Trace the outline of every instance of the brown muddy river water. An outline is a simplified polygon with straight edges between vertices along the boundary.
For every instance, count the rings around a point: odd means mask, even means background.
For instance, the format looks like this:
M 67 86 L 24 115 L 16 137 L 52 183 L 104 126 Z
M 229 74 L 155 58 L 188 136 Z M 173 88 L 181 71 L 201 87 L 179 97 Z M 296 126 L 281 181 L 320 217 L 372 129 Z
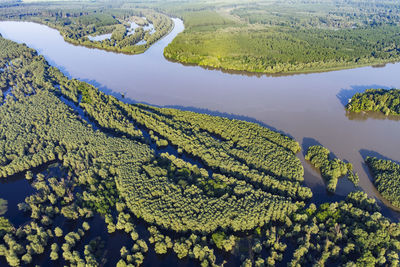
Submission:
M 69 76 L 92 83 L 105 92 L 120 97 L 124 93 L 126 101 L 142 102 L 154 105 L 173 107 L 252 121 L 285 133 L 293 137 L 304 147 L 318 143 L 324 145 L 338 157 L 352 162 L 360 177 L 360 187 L 372 197 L 380 198 L 373 185 L 367 169 L 363 163 L 363 158 L 368 155 L 375 155 L 400 162 L 400 118 L 388 118 L 375 114 L 371 116 L 353 115 L 347 116 L 343 106 L 353 94 L 369 88 L 400 88 L 400 64 L 389 64 L 383 67 L 365 67 L 354 69 L 312 74 L 302 74 L 287 76 L 273 76 L 224 73 L 218 70 L 208 70 L 201 67 L 188 66 L 168 61 L 163 57 L 163 49 L 184 28 L 182 20 L 174 19 L 175 27 L 172 32 L 141 55 L 126 55 L 71 45 L 65 42 L 58 31 L 39 24 L 24 22 L 0 22 L 0 32 L 4 37 L 27 45 L 39 51 L 52 65 L 56 66 Z M 313 189 L 314 201 L 319 202 L 340 199 L 355 187 L 346 179 L 340 179 L 336 196 L 330 196 L 326 192 L 322 178 L 305 160 L 301 151 L 300 157 L 304 165 L 306 184 Z M 385 208 L 383 213 L 398 222 L 400 214 Z

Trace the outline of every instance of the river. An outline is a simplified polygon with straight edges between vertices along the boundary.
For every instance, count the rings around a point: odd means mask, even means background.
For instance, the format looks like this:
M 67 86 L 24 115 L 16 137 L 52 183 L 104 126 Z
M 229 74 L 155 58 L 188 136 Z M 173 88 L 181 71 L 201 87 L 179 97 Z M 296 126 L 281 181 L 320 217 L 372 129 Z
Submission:
M 381 116 L 347 116 L 343 106 L 354 93 L 363 91 L 368 88 L 400 88 L 400 63 L 377 67 L 366 67 L 329 72 L 283 76 L 254 75 L 243 73 L 231 73 L 194 66 L 187 66 L 166 60 L 163 55 L 163 49 L 185 28 L 181 19 L 174 19 L 175 26 L 172 32 L 149 48 L 145 53 L 138 55 L 128 55 L 87 48 L 66 43 L 58 31 L 43 25 L 27 22 L 0 22 L 0 32 L 4 37 L 27 45 L 35 49 L 53 65 L 59 68 L 68 76 L 89 82 L 107 93 L 118 97 L 125 96 L 125 101 L 140 102 L 160 106 L 166 106 L 253 121 L 287 134 L 294 138 L 305 148 L 312 144 L 322 144 L 330 150 L 338 157 L 352 162 L 360 177 L 360 187 L 372 197 L 382 199 L 371 182 L 372 178 L 362 159 L 368 155 L 375 155 L 400 162 L 400 120 Z M 313 190 L 314 195 L 313 200 L 318 203 L 331 200 L 341 199 L 354 188 L 347 179 L 341 179 L 338 185 L 337 194 L 333 196 L 326 193 L 324 182 L 318 173 L 304 159 L 303 152 L 299 154 L 305 169 L 305 181 Z M 384 208 L 383 213 L 398 222 L 400 213 Z

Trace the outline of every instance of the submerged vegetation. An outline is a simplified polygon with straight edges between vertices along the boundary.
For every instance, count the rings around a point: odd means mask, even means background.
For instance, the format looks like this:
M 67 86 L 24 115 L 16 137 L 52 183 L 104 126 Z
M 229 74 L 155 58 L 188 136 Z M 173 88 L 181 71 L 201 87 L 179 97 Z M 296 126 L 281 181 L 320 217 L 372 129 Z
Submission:
M 351 193 L 345 201 L 316 205 L 310 202 L 312 191 L 303 184 L 303 167 L 296 155 L 300 150 L 300 145 L 290 137 L 252 123 L 173 109 L 159 108 L 141 104 L 128 104 L 103 93 L 87 83 L 67 78 L 57 69 L 48 65 L 44 58 L 28 47 L 0 38 L 0 79 L 2 91 L 9 91 L 0 106 L 0 176 L 5 180 L 22 174 L 34 190 L 18 205 L 21 215 L 27 215 L 22 223 L 13 225 L 5 213 L 0 219 L 0 255 L 12 266 L 35 264 L 80 265 L 100 266 L 105 264 L 121 266 L 145 264 L 149 251 L 160 255 L 174 253 L 177 259 L 190 259 L 204 266 L 222 265 L 225 260 L 217 255 L 233 255 L 234 263 L 260 266 L 267 265 L 272 266 L 284 261 L 293 266 L 313 264 L 368 265 L 378 264 L 397 265 L 400 249 L 400 226 L 384 218 L 374 200 L 361 192 Z M 126 237 L 117 243 L 117 255 L 111 253 L 106 246 L 114 233 Z M 350 165 L 344 163 L 343 169 L 351 170 Z M 44 171 L 37 168 L 45 165 Z
M 363 112 L 374 111 L 383 113 L 386 115 L 400 115 L 400 89 L 389 89 L 391 90 L 383 89 L 368 89 L 362 93 L 356 93 L 350 100 L 346 107 L 347 110 L 353 112 Z
M 374 183 L 376 186 L 377 190 L 381 193 L 383 197 L 390 201 L 391 204 L 395 206 L 400 208 L 400 165 L 392 161 L 379 159 L 375 157 L 366 157 L 365 161 L 372 173 L 374 178 Z
M 339 178 L 347 175 L 350 181 L 352 181 L 357 187 L 359 180 L 358 174 L 353 172 L 353 165 L 350 163 L 346 163 L 339 159 L 338 158 L 330 159 L 330 151 L 326 148 L 322 146 L 317 145 L 309 147 L 306 156 L 305 154 L 305 159 L 311 162 L 312 165 L 320 171 L 322 175 L 327 181 L 327 190 L 331 192 L 335 192 L 337 184 Z

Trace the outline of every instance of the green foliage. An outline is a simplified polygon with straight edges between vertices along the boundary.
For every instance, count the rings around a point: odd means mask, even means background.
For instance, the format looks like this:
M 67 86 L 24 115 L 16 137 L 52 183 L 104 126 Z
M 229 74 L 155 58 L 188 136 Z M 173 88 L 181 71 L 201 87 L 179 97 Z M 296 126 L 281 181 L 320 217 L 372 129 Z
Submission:
M 112 15 L 108 14 L 92 14 L 88 15 L 85 15 L 77 17 L 76 20 L 80 25 L 87 26 L 92 25 L 96 27 L 106 26 L 111 25 L 117 24 L 118 22 Z
M 12 224 L 10 223 L 8 219 L 4 217 L 0 217 L 0 236 L 2 236 L 7 233 L 10 233 L 14 228 Z
M 186 63 L 238 71 L 243 71 L 267 73 L 281 73 L 304 72 L 330 70 L 382 63 L 399 60 L 400 56 L 398 48 L 387 52 L 382 50 L 391 45 L 393 41 L 398 42 L 397 38 L 399 31 L 399 27 L 389 26 L 383 26 L 378 28 L 356 29 L 351 30 L 345 29 L 336 31 L 319 29 L 305 29 L 301 30 L 287 29 L 254 29 L 250 28 L 246 30 L 228 29 L 221 29 L 216 32 L 212 30 L 204 32 L 202 31 L 188 30 L 178 36 L 165 48 L 164 55 L 168 58 Z M 379 52 L 371 54 L 371 50 Z M 363 38 L 359 41 L 359 35 Z
M 361 27 L 363 26 L 389 24 L 398 24 L 400 16 L 400 9 L 395 0 L 384 1 L 378 4 L 366 0 L 350 1 L 339 1 L 335 0 L 315 1 L 303 1 L 295 0 L 288 3 L 280 1 L 268 1 L 257 1 L 253 4 L 240 6 L 232 11 L 233 14 L 241 18 L 251 24 L 272 26 L 303 27 L 309 28 L 311 27 L 333 29 Z
M 140 8 L 136 5 L 128 5 L 121 2 L 109 3 L 94 1 L 88 1 L 84 4 L 74 3 L 48 3 L 44 5 L 40 3 L 22 4 L 7 6 L 7 8 L 0 8 L 0 19 L 5 20 L 14 19 L 36 22 L 47 25 L 58 30 L 66 41 L 77 45 L 117 52 L 132 54 L 142 53 L 154 43 L 166 35 L 173 27 L 173 21 L 167 16 L 160 12 L 147 8 Z M 112 33 L 112 38 L 100 41 L 90 40 L 88 36 L 94 36 Z M 135 21 L 141 21 L 140 25 L 134 34 L 128 34 L 129 25 Z M 153 25 L 154 32 L 144 29 L 144 26 L 151 24 Z M 145 41 L 145 44 L 137 45 L 139 41 Z
M 8 208 L 8 201 L 0 198 L 0 215 L 2 215 L 6 213 Z
M 32 262 L 32 257 L 31 255 L 27 253 L 28 254 L 23 255 L 21 259 L 22 259 L 22 261 L 26 264 L 28 264 Z
M 217 232 L 212 234 L 212 239 L 217 247 L 220 249 L 222 249 L 222 244 L 226 236 L 224 232 Z
M 235 229 L 249 229 L 270 220 L 272 214 L 270 205 L 276 205 L 268 199 L 278 199 L 286 208 L 282 208 L 282 215 L 275 214 L 275 218 L 282 218 L 283 214 L 297 209 L 295 201 L 308 199 L 311 195 L 311 191 L 300 184 L 303 179 L 303 169 L 298 158 L 293 154 L 300 150 L 299 144 L 288 137 L 251 123 L 168 109 L 159 109 L 141 105 L 128 105 L 102 93 L 93 87 L 74 80 L 70 81 L 52 69 L 55 78 L 60 85 L 61 93 L 76 103 L 94 120 L 105 128 L 122 133 L 126 136 L 140 141 L 141 132 L 136 127 L 150 132 L 150 138 L 157 143 L 161 140 L 166 140 L 158 145 L 162 147 L 170 143 L 194 158 L 198 158 L 205 164 L 205 168 L 210 169 L 215 173 L 212 178 L 208 177 L 207 170 L 201 170 L 181 160 L 171 158 L 166 160 L 174 164 L 153 161 L 150 156 L 144 157 L 140 167 L 126 165 L 119 159 L 110 173 L 116 173 L 116 187 L 128 202 L 128 206 L 135 215 L 180 232 L 191 228 L 206 231 L 213 231 L 218 225 L 229 226 Z M 87 192 L 82 195 L 87 205 L 94 201 L 98 203 L 87 207 L 91 209 L 98 207 L 97 211 L 104 213 L 117 201 L 112 195 L 105 197 L 113 187 L 113 180 L 108 180 L 106 175 L 100 182 L 109 190 Z M 224 209 L 229 207 L 231 213 L 243 209 L 260 218 L 247 224 L 237 224 L 245 213 L 241 213 L 234 221 L 224 216 Z M 201 211 L 204 215 L 193 218 L 185 207 Z M 181 203 L 181 209 L 174 208 L 176 219 L 171 216 L 170 203 Z M 200 192 L 201 200 L 192 205 L 194 192 Z M 215 197 L 221 197 L 227 194 L 228 200 L 220 200 L 216 202 Z M 163 201 L 157 203 L 152 200 L 155 196 L 162 197 Z M 213 211 L 213 206 L 221 207 L 221 214 Z M 161 192 L 170 190 L 167 199 Z M 92 185 L 91 178 L 82 177 L 82 181 L 87 180 Z M 133 181 L 132 173 L 140 172 Z M 244 202 L 236 202 L 238 197 Z M 157 183 L 149 182 L 156 178 Z M 110 202 L 101 202 L 102 198 Z M 142 204 L 137 206 L 139 198 Z M 82 101 L 77 100 L 81 94 Z M 114 226 L 109 225 L 111 232 Z
M 59 248 L 57 243 L 53 243 L 51 246 L 51 248 L 50 259 L 54 261 L 58 260 L 59 256 L 58 254 Z
M 318 207 L 312 203 L 307 206 L 306 202 L 312 195 L 311 190 L 303 185 L 303 168 L 296 154 L 301 148 L 294 139 L 252 123 L 171 109 L 124 103 L 83 82 L 69 79 L 26 46 L 0 38 L 0 65 L 6 67 L 11 61 L 13 66 L 0 73 L 0 81 L 19 84 L 13 91 L 14 98 L 6 99 L 0 107 L 0 175 L 4 178 L 25 171 L 34 190 L 18 207 L 22 211 L 30 214 L 31 219 L 15 229 L 6 218 L 0 216 L 0 254 L 12 266 L 35 263 L 36 256 L 49 252 L 50 259 L 56 261 L 62 258 L 66 265 L 83 266 L 104 265 L 104 243 L 99 237 L 87 242 L 87 233 L 93 233 L 88 222 L 94 214 L 103 215 L 109 233 L 127 234 L 133 244 L 131 248 L 122 247 L 118 266 L 141 265 L 151 243 L 156 253 L 163 254 L 174 251 L 179 258 L 190 257 L 205 266 L 216 266 L 216 248 L 229 252 L 243 243 L 248 243 L 244 264 L 261 266 L 265 264 L 275 265 L 282 261 L 284 253 L 292 259 L 292 265 L 322 265 L 333 262 L 340 265 L 373 263 L 398 265 L 398 254 L 400 250 L 400 227 L 382 216 L 375 201 L 362 192 L 351 193 L 344 202 L 323 204 Z M 329 151 L 322 148 L 309 149 L 309 160 L 330 176 L 352 170 L 352 165 L 329 159 Z M 135 224 L 136 220 L 147 226 L 146 241 Z M 56 225 L 63 220 L 77 228 L 63 230 Z M 34 167 L 52 163 L 46 171 L 37 174 Z M 295 251 L 286 252 L 288 242 L 295 242 Z M 75 110 L 82 111 L 88 117 L 79 115 Z M 255 231 L 258 238 L 251 237 Z
M 57 227 L 54 229 L 55 236 L 58 237 L 59 237 L 63 236 L 63 230 L 61 228 Z
M 323 203 L 319 208 L 315 216 L 319 222 L 327 222 L 329 217 L 329 223 L 333 225 L 337 222 L 337 220 L 340 216 L 340 211 L 330 209 L 330 207 L 329 203 Z
M 76 201 L 66 192 L 71 192 L 76 185 L 60 180 L 49 179 L 49 187 L 42 178 L 34 183 L 39 193 L 29 198 L 26 204 L 34 219 L 42 218 L 43 210 L 35 203 L 60 203 L 60 214 L 71 220 L 89 216 L 91 210 L 105 215 L 123 198 L 132 213 L 146 221 L 176 231 L 195 231 L 214 232 L 218 227 L 236 230 L 250 230 L 272 221 L 280 221 L 303 205 L 302 201 L 311 197 L 310 189 L 302 186 L 303 168 L 295 153 L 300 150 L 299 144 L 286 136 L 252 123 L 169 109 L 160 109 L 142 105 L 128 105 L 102 93 L 92 86 L 75 80 L 69 80 L 58 71 L 43 62 L 41 66 L 45 74 L 42 84 L 60 84 L 60 90 L 51 89 L 47 90 L 35 85 L 35 95 L 21 95 L 17 101 L 9 101 L 0 107 L 2 132 L 5 151 L 1 151 L 9 158 L 0 166 L 0 172 L 4 177 L 58 159 L 65 166 L 73 170 L 80 184 L 86 187 L 83 192 L 76 195 Z M 141 136 L 141 131 L 150 131 L 153 139 L 160 138 L 177 147 L 195 159 L 204 163 L 203 169 L 184 160 L 165 154 L 156 157 Z M 57 98 L 60 94 L 70 99 L 95 122 L 115 134 L 110 136 L 95 130 L 74 113 L 72 109 Z M 20 68 L 31 65 L 36 58 L 34 54 L 15 53 L 15 57 L 20 58 L 22 62 Z M 112 231 L 121 227 L 111 223 L 107 226 Z M 12 78 L 19 68 L 12 68 L 9 73 Z M 26 51 L 24 45 L 14 48 Z M 157 247 L 163 251 L 161 242 Z M 51 223 L 46 216 L 44 221 Z M 67 259 L 73 257 L 67 253 Z M 121 132 L 126 137 L 119 137 Z M 41 75 L 35 71 L 35 76 Z M 5 44 L 9 42 L 1 39 Z
M 327 188 L 330 192 L 335 192 L 338 180 L 341 177 L 348 175 L 349 179 L 356 185 L 358 184 L 358 174 L 352 172 L 353 168 L 351 163 L 346 163 L 336 158 L 329 160 L 330 151 L 324 147 L 320 146 L 310 146 L 304 158 L 312 163 L 311 164 L 321 172 L 322 176 L 328 181 Z
M 347 175 L 348 179 L 356 186 L 358 185 L 359 181 L 359 177 L 358 173 L 354 172 L 353 169 L 353 165 L 350 163 L 346 163 L 346 166 L 348 170 Z
M 139 266 L 143 263 L 144 257 L 144 255 L 147 251 L 147 245 L 145 241 L 143 240 L 137 240 L 132 247 L 131 251 L 125 247 L 122 247 L 120 251 L 121 253 L 121 258 L 122 258 L 117 264 L 117 266 L 127 266 L 127 264 L 134 264 L 135 266 Z
M 181 259 L 185 257 L 189 254 L 189 250 L 191 245 L 191 242 L 187 240 L 184 241 L 186 242 L 181 242 L 179 241 L 174 243 L 173 249 L 175 253 L 176 253 L 178 258 Z
M 348 111 L 356 112 L 369 111 L 375 111 L 384 113 L 386 115 L 400 115 L 400 89 L 393 89 L 389 90 L 383 89 L 367 89 L 364 93 L 356 93 L 350 100 L 346 107 Z
M 83 222 L 82 227 L 85 231 L 88 231 L 90 228 L 90 226 L 88 222 Z
M 400 207 L 400 165 L 392 161 L 388 160 L 382 160 L 375 157 L 366 157 L 365 161 L 372 173 L 374 178 L 374 183 L 381 195 L 385 198 L 390 201 L 391 204 L 397 207 Z
M 384 262 L 389 265 L 394 265 L 398 264 L 398 257 L 391 256 L 398 253 L 399 245 L 399 225 L 391 222 L 385 218 L 379 213 L 375 200 L 368 198 L 366 194 L 360 191 L 354 193 L 350 193 L 346 200 L 339 203 L 327 203 L 320 206 L 314 215 L 308 215 L 306 221 L 294 224 L 293 227 L 287 230 L 287 237 L 296 240 L 297 247 L 293 253 L 293 257 L 289 266 L 325 265 L 331 263 L 342 266 L 373 266 L 379 262 Z
M 234 245 L 235 245 L 235 237 L 233 236 L 229 236 L 228 238 L 224 232 L 217 232 L 212 234 L 212 239 L 217 248 L 224 250 L 228 252 L 232 250 Z
M 198 11 L 187 13 L 183 15 L 183 18 L 185 22 L 185 26 L 188 28 L 193 28 L 198 27 L 207 28 L 203 26 L 211 26 L 215 29 L 222 25 L 224 26 L 236 24 L 231 20 L 223 16 L 214 11 L 205 10 L 201 11 Z

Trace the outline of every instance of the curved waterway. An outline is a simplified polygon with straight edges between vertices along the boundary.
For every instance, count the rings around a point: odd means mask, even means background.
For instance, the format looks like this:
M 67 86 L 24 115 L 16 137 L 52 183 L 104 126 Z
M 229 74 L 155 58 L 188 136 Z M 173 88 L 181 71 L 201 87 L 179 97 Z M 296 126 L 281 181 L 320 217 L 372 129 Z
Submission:
M 66 75 L 94 84 L 105 92 L 120 97 L 124 95 L 126 101 L 144 102 L 152 105 L 173 107 L 252 121 L 285 133 L 293 137 L 304 147 L 315 144 L 323 144 L 338 157 L 352 162 L 360 177 L 360 187 L 372 197 L 381 198 L 371 182 L 372 178 L 362 159 L 369 155 L 387 158 L 400 162 L 400 119 L 379 116 L 347 115 L 343 107 L 354 93 L 363 91 L 368 88 L 400 88 L 400 64 L 391 64 L 381 67 L 367 67 L 331 72 L 285 76 L 275 76 L 224 73 L 218 70 L 209 70 L 195 66 L 186 66 L 166 60 L 163 56 L 163 49 L 184 29 L 183 22 L 174 18 L 175 27 L 171 33 L 156 43 L 142 55 L 125 55 L 77 46 L 66 43 L 58 31 L 42 25 L 26 22 L 0 22 L 0 32 L 4 37 L 27 45 L 37 50 L 53 65 L 61 69 Z M 320 203 L 325 201 L 341 199 L 350 191 L 355 189 L 347 179 L 340 179 L 337 194 L 333 196 L 327 194 L 322 178 L 305 160 L 302 152 L 300 156 L 304 166 L 306 184 L 313 189 L 314 201 Z M 383 213 L 397 222 L 400 216 L 398 212 L 384 208 Z

